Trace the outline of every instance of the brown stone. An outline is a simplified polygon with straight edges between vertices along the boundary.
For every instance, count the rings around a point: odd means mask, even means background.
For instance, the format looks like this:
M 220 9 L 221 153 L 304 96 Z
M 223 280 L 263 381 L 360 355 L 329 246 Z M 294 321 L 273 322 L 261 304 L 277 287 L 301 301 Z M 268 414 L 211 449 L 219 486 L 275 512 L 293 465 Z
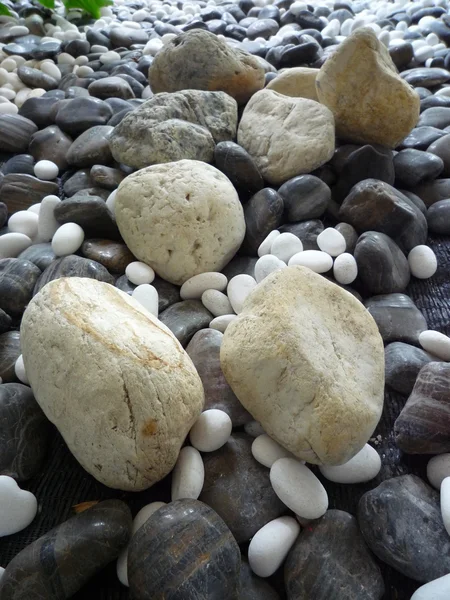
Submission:
M 126 245 L 121 243 L 105 239 L 99 239 L 95 238 L 84 241 L 81 249 L 82 253 L 86 258 L 91 259 L 103 265 L 109 271 L 115 273 L 124 273 L 127 266 L 136 259 L 128 249 Z

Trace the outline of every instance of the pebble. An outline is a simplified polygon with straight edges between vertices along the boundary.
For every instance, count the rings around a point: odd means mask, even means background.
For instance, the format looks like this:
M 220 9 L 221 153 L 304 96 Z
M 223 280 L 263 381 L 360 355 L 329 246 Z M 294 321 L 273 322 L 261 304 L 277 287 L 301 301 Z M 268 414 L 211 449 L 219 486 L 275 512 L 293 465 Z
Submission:
M 203 412 L 190 430 L 189 438 L 193 447 L 202 452 L 212 452 L 222 447 L 228 440 L 232 430 L 232 422 L 228 414 L 222 410 L 214 409 L 210 409 Z
M 287 264 L 291 257 L 298 253 L 303 251 L 303 245 L 300 239 L 292 233 L 281 233 L 280 235 L 275 237 L 271 246 L 270 254 Z
M 30 492 L 21 489 L 13 478 L 5 475 L 0 475 L 0 499 L 2 507 L 2 512 L 0 518 L 0 537 L 11 535 L 24 529 L 32 522 L 36 515 L 37 511 L 37 501 L 35 496 Z
M 329 227 L 320 233 L 317 238 L 317 243 L 321 251 L 328 253 L 331 257 L 336 257 L 345 252 L 346 248 L 346 241 L 343 235 L 337 230 L 335 228 Z
M 351 284 L 356 278 L 358 274 L 358 269 L 357 264 L 355 258 L 350 254 L 345 252 L 337 256 L 333 264 L 333 273 L 334 277 L 338 283 L 342 284 L 347 285 Z
M 410 600 L 446 600 L 450 595 L 450 574 L 447 574 L 432 581 L 422 586 L 415 591 Z
M 299 265 L 307 267 L 317 273 L 327 273 L 333 266 L 333 260 L 329 253 L 317 250 L 306 250 L 296 254 L 288 261 L 288 266 Z
M 401 394 L 409 395 L 412 391 L 418 375 L 422 367 L 428 363 L 439 359 L 419 348 L 402 342 L 394 342 L 387 345 L 385 349 L 385 369 L 386 385 Z
M 221 273 L 215 272 L 206 272 L 194 276 L 185 281 L 181 287 L 180 291 L 180 295 L 183 300 L 192 299 L 200 299 L 206 290 L 217 290 L 222 292 L 226 289 L 228 282 L 227 277 Z
M 204 470 L 203 461 L 200 452 L 194 448 L 186 445 L 180 452 L 172 474 L 171 495 L 172 502 L 184 498 L 198 499 L 203 487 L 204 477 Z
M 247 561 L 243 557 L 241 564 L 240 581 L 241 579 L 241 593 L 240 600 L 280 600 L 280 596 L 267 581 L 255 575 L 251 569 Z
M 450 362 L 450 338 L 447 336 L 437 331 L 429 330 L 425 330 L 419 336 L 419 342 L 423 349 L 429 352 L 444 361 Z
M 17 360 L 15 364 L 15 373 L 18 380 L 22 383 L 26 385 L 29 385 L 29 381 L 26 374 L 24 363 L 22 355 L 20 355 Z
M 38 293 L 48 282 L 63 277 L 80 277 L 91 278 L 111 284 L 114 284 L 114 279 L 104 266 L 96 261 L 74 255 L 69 255 L 52 261 L 43 272 L 37 281 L 34 290 L 34 295 Z
M 270 254 L 273 242 L 280 235 L 280 231 L 275 229 L 275 230 L 271 231 L 263 241 L 260 245 L 257 251 L 258 256 L 261 257 Z
M 291 453 L 266 434 L 264 433 L 257 436 L 252 444 L 252 453 L 255 459 L 260 463 L 269 468 L 280 458 L 285 458 L 292 457 Z
M 81 246 L 84 240 L 84 232 L 82 228 L 75 223 L 65 223 L 58 228 L 52 239 L 52 248 L 55 253 L 55 255 L 60 257 L 74 254 Z
M 282 268 L 286 267 L 286 263 L 281 260 L 275 256 L 271 254 L 267 254 L 258 259 L 255 265 L 254 273 L 254 277 L 257 283 L 259 283 L 269 275 L 273 272 Z M 296 239 L 301 244 L 300 240 Z
M 450 477 L 445 477 L 441 483 L 440 490 L 440 500 L 441 512 L 444 526 L 448 534 L 450 535 Z
M 242 249 L 251 255 L 256 255 L 258 249 L 271 231 L 275 229 L 281 224 L 283 215 L 284 207 L 283 198 L 274 189 L 268 188 L 264 188 L 252 196 L 244 208 L 244 214 L 246 227 L 246 231 Z
M 346 484 L 350 484 L 361 483 L 369 481 L 377 476 L 381 468 L 381 460 L 377 451 L 371 446 L 366 444 L 352 459 L 343 465 L 335 466 L 320 466 L 319 468 L 322 474 L 329 480 L 337 483 Z
M 18 255 L 32 244 L 32 240 L 24 234 L 20 233 L 6 233 L 0 237 L 0 259 L 13 257 L 17 257 Z
M 149 266 L 139 261 L 135 261 L 128 264 L 125 270 L 125 274 L 131 283 L 137 286 L 145 284 L 151 284 L 155 278 L 155 273 L 153 269 Z
M 185 300 L 173 304 L 167 308 L 159 315 L 159 319 L 168 327 L 183 346 L 186 346 L 196 332 L 207 327 L 212 319 L 212 314 L 204 307 L 200 301 L 196 300 Z
M 0 377 L 4 383 L 7 383 L 16 381 L 15 370 L 15 364 L 21 353 L 20 346 L 20 333 L 17 331 L 8 331 L 0 335 Z
M 286 516 L 270 521 L 255 534 L 250 543 L 248 550 L 248 558 L 251 569 L 257 575 L 261 577 L 269 577 L 276 572 L 283 562 L 296 539 L 300 531 L 300 526 L 297 520 L 292 517 Z
M 433 457 L 428 461 L 427 466 L 427 477 L 429 481 L 435 489 L 440 490 L 442 481 L 446 478 L 450 477 L 450 453 L 444 453 Z
M 256 280 L 249 275 L 241 274 L 242 275 L 237 275 L 230 280 L 227 287 L 227 292 L 229 300 L 234 311 L 238 314 L 242 311 L 244 303 L 247 297 L 256 286 L 257 284 Z
M 140 284 L 133 290 L 132 297 L 136 300 L 147 310 L 156 317 L 158 317 L 159 309 L 158 297 L 158 293 L 155 287 L 151 285 L 147 284 Z
M 8 222 L 8 227 L 10 232 L 20 233 L 25 235 L 32 239 L 37 235 L 38 231 L 38 216 L 36 213 L 28 211 L 19 211 L 13 214 L 10 218 Z
M 412 275 L 420 279 L 427 279 L 431 277 L 436 273 L 438 265 L 436 255 L 430 247 L 425 245 L 420 245 L 413 248 L 408 255 L 408 262 Z
M 59 172 L 59 167 L 53 162 L 49 160 L 40 160 L 35 164 L 34 169 L 34 174 L 39 178 L 45 180 L 53 180 L 58 176 Z
M 233 322 L 238 316 L 234 314 L 226 314 L 228 315 L 223 315 L 216 317 L 210 322 L 209 327 L 223 333 L 225 332 L 229 324 Z
M 211 312 L 214 317 L 217 317 L 229 314 L 233 312 L 233 308 L 227 296 L 223 293 L 214 289 L 207 290 L 202 294 L 201 299 L 204 306 Z

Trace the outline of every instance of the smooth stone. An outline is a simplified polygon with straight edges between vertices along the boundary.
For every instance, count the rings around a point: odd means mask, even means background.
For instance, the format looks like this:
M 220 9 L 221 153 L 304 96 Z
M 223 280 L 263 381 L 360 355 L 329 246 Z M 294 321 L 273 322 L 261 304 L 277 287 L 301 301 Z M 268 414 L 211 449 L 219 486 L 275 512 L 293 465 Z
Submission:
M 363 535 L 368 546 L 381 560 L 408 577 L 417 581 L 424 582 L 430 581 L 446 574 L 450 571 L 450 539 L 443 525 L 439 504 L 439 494 L 415 475 L 410 474 L 391 478 L 384 481 L 374 489 L 365 493 L 360 500 L 358 510 L 358 521 Z
M 450 80 L 450 73 L 448 70 L 440 68 L 425 68 L 422 67 L 404 70 L 400 75 L 407 83 L 415 87 L 433 88 Z
M 10 315 L 17 317 L 22 314 L 32 297 L 33 289 L 37 280 L 41 274 L 41 270 L 34 264 L 30 261 L 16 258 L 8 258 L 4 259 L 0 259 L 0 308 Z
M 421 113 L 417 126 L 428 126 L 435 127 L 439 129 L 443 129 L 450 125 L 450 107 L 433 107 L 425 110 Z
M 61 130 L 70 135 L 75 137 L 94 126 L 101 125 L 106 125 L 108 121 L 112 116 L 113 112 L 109 104 L 97 98 L 87 97 L 80 97 L 71 100 L 61 106 L 57 112 L 55 118 L 55 123 Z
M 241 590 L 239 600 L 280 600 L 280 597 L 276 591 L 263 579 L 254 574 L 247 561 L 243 558 L 241 565 L 240 577 L 241 581 Z
M 401 73 L 405 68 L 411 61 L 413 59 L 414 53 L 412 44 L 405 42 L 402 39 L 398 44 L 394 45 L 389 44 L 389 53 L 392 60 L 395 65 Z
M 180 288 L 156 276 L 152 283 L 153 287 L 158 291 L 158 312 L 160 313 L 170 306 L 180 301 L 181 300 L 179 292 Z M 132 284 L 124 274 L 116 280 L 115 285 L 119 289 L 131 295 L 136 287 L 136 285 Z
M 447 574 L 432 581 L 418 588 L 411 597 L 411 600 L 446 600 L 450 594 L 450 574 Z
M 3 383 L 15 382 L 17 379 L 15 373 L 15 364 L 21 353 L 20 344 L 20 333 L 17 331 L 9 331 L 0 335 L 0 377 Z
M 445 135 L 445 132 L 438 128 L 427 126 L 423 126 L 419 127 L 415 127 L 404 139 L 398 147 L 401 149 L 410 148 L 421 150 L 427 150 L 430 144 L 437 140 Z
M 294 457 L 291 453 L 266 434 L 262 434 L 255 438 L 252 444 L 252 454 L 257 461 L 270 469 L 275 462 L 281 458 Z
M 428 245 L 420 245 L 413 248 L 408 255 L 408 261 L 411 273 L 415 277 L 419 279 L 428 279 L 436 273 L 437 269 L 437 257 L 433 250 Z
M 252 457 L 251 450 L 252 438 L 245 434 L 239 433 L 232 435 L 224 446 L 215 452 L 204 455 L 205 479 L 203 490 L 200 499 L 216 511 L 224 520 L 239 543 L 249 540 L 259 529 L 269 521 L 282 515 L 286 509 L 282 502 L 276 496 L 269 483 L 269 472 Z
M 101 164 L 95 164 L 90 171 L 90 176 L 95 186 L 99 186 L 112 191 L 116 189 L 120 184 L 126 176 L 121 170 L 105 166 Z
M 82 169 L 84 170 L 79 170 L 70 177 L 65 181 L 63 187 L 64 193 L 66 197 L 71 197 L 80 192 L 86 192 L 84 191 L 93 187 L 93 181 L 90 177 L 90 169 Z
M 31 492 L 21 489 L 14 479 L 5 475 L 0 475 L 0 494 L 2 505 L 2 511 L 0 519 L 0 536 L 9 536 L 21 531 L 29 526 L 36 516 L 38 506 L 36 497 Z
M 7 221 L 8 215 L 8 208 L 6 204 L 2 202 L 0 202 L 0 227 L 3 228 Z
M 84 240 L 85 235 L 83 229 L 75 223 L 66 223 L 58 228 L 53 237 L 51 242 L 53 251 L 55 252 L 56 256 L 60 257 L 73 254 L 79 250 Z
M 212 315 L 202 304 L 199 300 L 184 300 L 170 306 L 159 315 L 160 321 L 169 328 L 182 345 L 186 346 L 196 332 L 200 330 L 208 327 L 209 323 L 212 319 Z
M 10 330 L 11 328 L 12 322 L 12 318 L 2 309 L 0 309 L 0 334 L 2 334 Z
M 346 252 L 353 253 L 355 247 L 359 236 L 357 232 L 353 226 L 348 223 L 342 222 L 336 225 L 335 228 L 337 231 L 341 233 L 345 240 L 346 244 Z
M 287 558 L 284 568 L 284 577 L 288 600 L 328 600 L 331 592 L 336 600 L 381 600 L 385 590 L 383 579 L 379 568 L 369 551 L 360 532 L 356 519 L 348 513 L 338 510 L 329 510 L 321 519 L 302 530 Z
M 237 144 L 231 141 L 225 141 L 217 143 L 214 153 L 215 166 L 227 176 L 240 193 L 253 194 L 264 188 L 264 182 L 260 173 L 253 160 L 246 150 Z
M 230 600 L 238 597 L 240 564 L 241 560 L 239 547 L 222 519 L 208 506 L 197 500 L 185 499 L 172 502 L 155 512 L 134 535 L 130 544 L 128 556 L 128 574 L 131 592 L 133 596 L 142 600 L 161 600 L 165 597 L 180 600 L 194 594 L 198 600 Z M 184 548 L 182 562 L 179 561 L 177 550 L 180 546 Z
M 302 221 L 322 217 L 331 198 L 331 192 L 327 184 L 318 178 L 312 175 L 302 175 L 289 180 L 282 185 L 278 191 L 284 202 L 284 209 L 286 218 L 290 222 Z
M 292 67 L 277 75 L 267 86 L 267 88 L 288 96 L 301 97 L 313 100 L 318 101 L 315 84 L 316 77 L 319 70 L 305 67 Z
M 55 182 L 43 181 L 31 175 L 25 174 L 7 174 L 0 183 L 0 201 L 4 201 L 8 207 L 9 213 L 12 214 L 20 210 L 26 210 L 31 206 L 40 202 L 45 196 L 59 194 L 59 187 Z
M 381 468 L 381 459 L 377 451 L 367 443 L 352 459 L 343 465 L 333 466 L 320 466 L 319 469 L 323 476 L 330 481 L 343 484 L 355 484 L 369 481 L 377 476 Z
M 37 125 L 31 120 L 19 115 L 3 114 L 0 113 L 0 146 L 3 152 L 11 152 L 15 153 L 27 151 L 31 138 L 31 137 L 38 129 Z
M 113 27 L 110 32 L 110 40 L 113 46 L 117 48 L 121 47 L 130 48 L 134 44 L 146 44 L 149 38 L 148 34 L 145 30 L 141 29 L 134 29 L 127 27 Z
M 222 271 L 222 272 L 227 278 L 229 280 L 236 276 L 240 274 L 245 274 L 249 275 L 253 277 L 254 273 L 255 266 L 258 259 L 254 257 L 244 256 L 240 256 L 238 255 L 234 257 Z
M 100 79 L 91 83 L 88 88 L 89 93 L 92 97 L 104 100 L 113 97 L 117 97 L 126 100 L 136 97 L 128 82 L 120 77 L 112 76 Z
M 364 304 L 376 322 L 385 345 L 394 342 L 403 342 L 415 345 L 419 345 L 419 337 L 420 333 L 428 329 L 426 319 L 408 295 L 395 293 L 397 294 L 390 294 L 375 296 L 365 301 Z
M 346 248 L 346 242 L 344 236 L 338 231 L 332 227 L 328 227 L 322 232 L 318 235 L 317 242 L 320 250 L 327 253 L 332 257 L 336 257 L 345 252 Z
M 445 179 L 439 179 L 429 182 L 423 183 L 416 187 L 412 191 L 421 198 L 427 207 L 429 207 L 438 201 L 450 198 L 450 177 Z
M 134 289 L 132 293 L 132 297 L 144 308 L 155 317 L 158 317 L 158 295 L 156 289 L 152 285 L 148 284 L 141 284 Z
M 322 274 L 328 272 L 333 266 L 333 259 L 328 253 L 314 250 L 305 250 L 294 255 L 288 262 L 288 266 L 293 266 L 298 265 L 307 267 L 313 271 L 313 272 Z
M 244 215 L 246 226 L 246 231 L 244 240 L 241 248 L 243 252 L 255 256 L 260 245 L 271 231 L 275 229 L 281 224 L 284 210 L 284 202 L 281 196 L 273 188 L 264 188 L 252 196 L 244 208 Z
M 432 142 L 427 149 L 427 152 L 435 155 L 443 161 L 444 167 L 441 173 L 441 177 L 448 177 L 450 174 L 450 135 L 446 135 Z
M 14 156 L 5 162 L 2 166 L 1 170 L 4 175 L 15 173 L 20 173 L 25 174 L 34 175 L 34 167 L 35 161 L 33 157 L 29 154 L 19 154 Z
M 56 125 L 50 125 L 35 133 L 31 138 L 29 149 L 30 153 L 36 161 L 49 160 L 53 162 L 62 170 L 66 169 L 68 165 L 67 160 L 67 154 L 72 144 L 72 139 L 68 136 Z
M 56 260 L 56 256 L 51 247 L 51 243 L 42 243 L 38 244 L 34 244 L 21 252 L 17 258 L 26 261 L 28 261 L 34 264 L 42 271 L 43 271 L 52 263 Z
M 427 220 L 430 231 L 436 234 L 443 235 L 450 235 L 450 198 L 445 200 L 441 200 L 430 206 L 427 212 Z
M 284 516 L 269 522 L 259 530 L 251 540 L 248 551 L 248 559 L 253 572 L 262 577 L 268 577 L 274 574 L 279 568 L 285 559 L 296 539 L 300 531 L 300 526 L 298 522 L 295 518 L 288 516 Z
M 318 54 L 320 47 L 318 43 L 310 41 L 308 42 L 297 44 L 292 47 L 286 46 L 280 55 L 279 68 L 290 68 L 312 64 L 318 58 Z
M 423 332 L 419 336 L 419 343 L 425 350 L 433 353 L 443 361 L 448 362 L 450 361 L 450 338 L 441 332 L 433 330 L 428 330 Z
M 132 520 L 130 510 L 124 502 L 117 500 L 106 500 L 76 515 L 42 536 L 16 555 L 9 564 L 0 582 L 0 595 L 6 600 L 25 600 L 30 598 L 30 593 L 51 600 L 72 596 L 95 574 L 116 558 L 130 537 Z M 55 566 L 48 571 L 48 559 Z
M 6 383 L 0 386 L 0 417 L 2 424 L 0 439 L 0 475 L 7 475 L 20 482 L 25 481 L 38 474 L 44 461 L 49 444 L 51 431 L 50 424 L 36 401 L 30 388 L 19 383 Z
M 444 168 L 443 160 L 434 154 L 411 148 L 402 150 L 394 157 L 394 163 L 396 183 L 397 187 L 413 187 L 424 181 L 436 179 L 442 172 Z
M 433 487 L 439 491 L 443 480 L 450 476 L 450 454 L 446 453 L 432 457 L 427 464 L 427 477 L 429 481 L 433 486 Z
M 439 361 L 438 358 L 420 348 L 401 342 L 393 342 L 386 346 L 385 351 L 385 369 L 386 385 L 399 393 L 406 395 L 411 394 L 419 373 L 423 366 L 431 362 Z
M 47 91 L 57 88 L 58 82 L 54 78 L 44 73 L 38 69 L 32 68 L 22 65 L 17 69 L 17 74 L 21 81 L 27 86 L 33 89 L 36 88 L 41 88 Z
M 128 249 L 125 244 L 104 239 L 95 238 L 86 240 L 83 244 L 81 250 L 84 257 L 95 261 L 103 265 L 106 269 L 112 273 L 118 273 L 123 274 L 127 266 L 131 263 L 135 261 L 135 258 Z
M 421 113 L 430 108 L 441 107 L 450 107 L 450 98 L 445 96 L 432 94 L 432 95 L 425 98 L 421 100 Z
M 89 167 L 98 164 L 109 164 L 112 160 L 112 156 L 109 144 L 109 138 L 114 128 L 110 126 L 94 126 L 80 135 L 72 144 L 67 152 L 66 159 L 69 165 L 80 168 L 85 167 Z
M 8 228 L 5 228 L 0 238 L 0 258 L 16 258 L 21 252 L 32 244 L 32 240 L 25 234 L 13 232 L 9 232 Z
M 88 196 L 79 195 L 66 199 L 56 206 L 54 212 L 55 219 L 62 225 L 68 223 L 75 223 L 81 227 L 85 233 L 86 237 L 104 238 L 114 240 L 120 240 L 120 234 L 114 219 L 113 215 L 102 198 L 95 196 Z
M 321 220 L 308 220 L 301 222 L 282 225 L 279 229 L 280 233 L 287 232 L 292 233 L 298 237 L 302 243 L 304 251 L 309 250 L 318 250 L 317 239 L 318 235 L 325 229 Z
M 209 409 L 202 412 L 190 430 L 189 439 L 193 447 L 202 452 L 214 452 L 223 446 L 229 439 L 233 426 L 229 415 L 225 412 L 219 409 Z
M 201 492 L 203 486 L 204 476 L 204 470 L 202 458 L 200 453 L 197 449 L 190 446 L 185 446 L 181 450 L 174 468 L 172 472 L 171 491 L 171 498 L 172 502 L 183 498 L 197 499 Z
M 228 281 L 224 274 L 216 272 L 206 272 L 194 276 L 189 279 L 181 286 L 180 293 L 182 300 L 191 299 L 200 299 L 206 290 L 214 290 L 223 291 L 226 289 Z
M 257 282 L 251 275 L 241 274 L 232 278 L 228 283 L 227 290 L 228 297 L 232 308 L 236 314 L 239 314 L 243 309 L 245 301 L 253 289 L 257 286 Z

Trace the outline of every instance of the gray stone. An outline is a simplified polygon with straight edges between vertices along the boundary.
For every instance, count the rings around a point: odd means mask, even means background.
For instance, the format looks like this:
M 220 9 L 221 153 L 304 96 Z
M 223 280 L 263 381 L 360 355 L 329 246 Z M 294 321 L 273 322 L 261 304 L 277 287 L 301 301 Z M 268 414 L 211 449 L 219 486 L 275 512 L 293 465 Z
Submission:
M 420 115 L 419 120 L 417 124 L 418 127 L 423 126 L 428 126 L 435 127 L 441 129 L 450 125 L 450 107 L 432 107 L 427 109 Z
M 45 160 L 49 160 L 57 164 L 60 170 L 66 169 L 68 165 L 67 160 L 67 153 L 72 144 L 72 139 L 67 135 L 56 125 L 50 125 L 32 135 L 29 147 L 29 151 L 36 161 Z
M 423 151 L 416 149 L 404 149 L 394 156 L 394 163 L 396 183 L 397 187 L 405 186 L 408 187 L 413 187 L 424 181 L 434 180 L 440 175 L 444 168 L 443 160 L 438 156 L 432 153 Z
M 25 152 L 28 148 L 31 137 L 38 129 L 38 128 L 34 122 L 26 118 L 19 115 L 0 114 L 0 147 L 3 152 Z
M 125 80 L 120 77 L 113 76 L 111 77 L 105 77 L 91 83 L 88 88 L 88 91 L 90 95 L 96 98 L 103 99 L 114 97 L 120 98 L 126 100 L 134 98 L 135 94 L 129 84 Z
M 445 235 L 450 235 L 450 198 L 445 200 L 441 200 L 430 206 L 427 212 L 427 220 L 430 231 L 436 234 Z
M 34 286 L 41 273 L 40 269 L 30 261 L 17 258 L 7 258 L 5 259 L 0 259 L 0 308 L 12 316 L 20 316 L 24 311 L 29 301 L 31 300 Z
M 323 215 L 331 198 L 331 191 L 327 184 L 317 177 L 313 175 L 303 175 L 293 178 L 285 182 L 278 190 L 279 195 L 283 198 L 285 215 L 289 222 L 296 222 L 311 219 L 315 219 Z
M 73 142 L 68 151 L 66 157 L 68 164 L 79 168 L 92 166 L 97 164 L 104 165 L 108 164 L 112 162 L 112 157 L 109 145 L 109 137 L 114 128 L 110 126 L 95 126 L 84 132 Z
M 17 74 L 21 81 L 28 87 L 33 89 L 36 88 L 41 88 L 47 91 L 57 88 L 58 82 L 52 77 L 44 73 L 40 70 L 22 65 L 17 70 Z
M 443 162 L 444 167 L 441 173 L 442 177 L 450 177 L 450 135 L 446 135 L 432 142 L 426 151 L 435 155 L 440 158 Z
M 34 244 L 30 246 L 21 253 L 19 254 L 18 259 L 31 262 L 37 266 L 42 272 L 53 262 L 57 259 L 50 242 L 46 243 Z
M 409 395 L 413 389 L 418 375 L 422 367 L 430 362 L 440 360 L 420 348 L 401 342 L 393 342 L 386 346 L 385 351 L 385 371 L 386 385 L 398 392 L 405 395 Z
M 317 239 L 318 235 L 324 230 L 324 226 L 321 220 L 308 220 L 302 222 L 282 225 L 282 226 L 278 228 L 281 233 L 286 232 L 296 235 L 302 242 L 304 250 L 318 250 Z
M 90 128 L 97 125 L 106 125 L 113 113 L 111 107 L 105 102 L 97 98 L 85 97 L 79 97 L 60 103 L 61 105 L 55 116 L 55 123 L 65 132 L 72 136 L 76 136 Z
M 270 232 L 281 224 L 284 210 L 284 202 L 282 197 L 273 188 L 264 188 L 255 194 L 244 207 L 244 214 L 246 226 L 246 231 L 244 240 L 241 248 L 243 252 L 251 255 L 256 256 L 258 248 Z
M 17 381 L 15 373 L 15 364 L 21 353 L 20 344 L 20 333 L 17 331 L 9 331 L 0 335 L 0 377 L 4 383 Z
M 71 223 L 75 223 L 83 228 L 86 237 L 100 237 L 115 240 L 121 239 L 119 232 L 112 213 L 102 198 L 93 196 L 76 195 L 68 199 L 64 200 L 56 206 L 54 212 L 55 218 L 60 224 Z
M 186 346 L 195 333 L 201 329 L 208 327 L 210 322 L 213 318 L 212 314 L 207 310 L 199 300 L 184 300 L 170 306 L 159 315 L 159 319 L 168 327 L 183 346 Z

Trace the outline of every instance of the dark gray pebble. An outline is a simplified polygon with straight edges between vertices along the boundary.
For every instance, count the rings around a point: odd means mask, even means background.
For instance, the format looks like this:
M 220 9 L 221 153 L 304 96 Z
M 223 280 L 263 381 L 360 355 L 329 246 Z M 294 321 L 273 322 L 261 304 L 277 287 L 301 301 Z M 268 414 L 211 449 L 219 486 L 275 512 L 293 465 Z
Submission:
M 107 206 L 103 198 L 95 196 L 87 196 L 79 194 L 65 200 L 55 207 L 54 214 L 56 219 L 60 224 L 71 223 L 75 223 L 82 227 L 87 238 L 92 237 L 100 237 L 115 240 L 121 239 L 119 232 L 112 213 Z
M 415 186 L 425 181 L 436 179 L 440 175 L 444 168 L 443 160 L 438 156 L 429 152 L 425 152 L 417 149 L 404 149 L 394 156 L 394 164 L 396 183 L 397 187 L 404 186 L 410 188 Z
M 32 135 L 29 147 L 29 151 L 36 161 L 45 160 L 49 160 L 57 164 L 60 170 L 64 170 L 68 167 L 67 158 L 67 153 L 72 144 L 73 140 L 56 125 L 50 125 Z
M 57 259 L 52 247 L 51 243 L 40 243 L 38 244 L 34 244 L 30 246 L 21 253 L 19 254 L 18 259 L 28 261 L 34 264 L 42 271 L 43 271 Z
M 213 318 L 212 314 L 207 310 L 199 300 L 184 300 L 170 306 L 159 315 L 159 319 L 168 327 L 183 346 L 186 346 L 195 333 L 201 329 L 208 327 L 210 322 Z
M 20 316 L 24 311 L 32 296 L 34 286 L 42 271 L 34 264 L 30 261 L 16 258 L 7 258 L 5 259 L 0 259 L 0 308 L 12 316 Z
M 264 188 L 255 194 L 244 207 L 244 214 L 246 225 L 246 232 L 242 247 L 242 251 L 251 255 L 256 255 L 258 247 L 270 232 L 281 224 L 284 210 L 284 204 L 282 196 L 272 188 Z
M 416 381 L 419 372 L 425 364 L 438 360 L 430 354 L 426 352 L 422 349 L 402 342 L 394 342 L 386 346 L 385 351 L 385 369 L 386 385 L 398 392 L 405 395 L 409 395 L 412 391 Z
M 6 383 L 18 381 L 15 374 L 15 364 L 21 353 L 20 344 L 20 333 L 17 331 L 8 331 L 0 335 L 0 376 L 4 384 Z

